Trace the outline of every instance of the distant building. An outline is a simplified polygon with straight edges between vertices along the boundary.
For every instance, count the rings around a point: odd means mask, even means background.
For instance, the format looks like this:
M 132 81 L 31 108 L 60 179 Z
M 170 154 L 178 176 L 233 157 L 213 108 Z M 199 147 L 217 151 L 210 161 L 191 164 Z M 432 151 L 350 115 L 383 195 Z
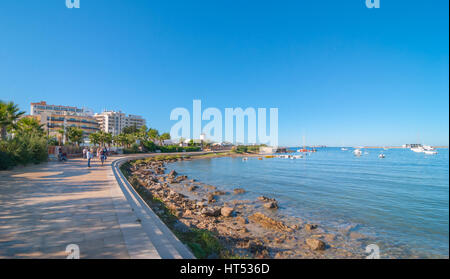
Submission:
M 164 146 L 167 146 L 176 145 L 176 142 L 175 142 L 170 139 L 166 140 L 164 140 L 160 143 Z
M 214 151 L 229 151 L 233 149 L 233 145 L 232 143 L 222 142 L 220 143 L 215 143 L 211 144 L 211 150 Z
M 43 101 L 37 103 L 31 103 L 30 111 L 30 115 L 34 118 L 40 121 L 44 128 L 48 133 L 49 136 L 58 138 L 62 136 L 58 131 L 63 128 L 72 127 L 80 128 L 83 132 L 86 139 L 89 134 L 99 131 L 99 126 L 93 115 L 92 111 L 88 109 L 69 106 L 55 105 L 50 105 Z M 63 136 L 62 140 L 65 140 Z
M 122 133 L 123 129 L 127 127 L 131 127 L 135 126 L 138 129 L 145 125 L 146 123 L 145 119 L 140 116 L 136 115 L 127 115 L 119 111 L 103 111 L 105 112 L 95 114 L 94 117 L 97 121 L 101 130 L 105 132 L 110 133 L 114 136 Z

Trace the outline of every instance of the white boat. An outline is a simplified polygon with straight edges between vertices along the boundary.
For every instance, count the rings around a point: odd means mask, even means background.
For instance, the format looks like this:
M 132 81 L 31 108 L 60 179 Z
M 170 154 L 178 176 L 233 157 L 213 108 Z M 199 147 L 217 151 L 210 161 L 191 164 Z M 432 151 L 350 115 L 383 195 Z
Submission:
M 432 147 L 428 145 L 423 145 L 423 149 L 426 151 L 433 151 L 436 150 Z
M 381 155 L 380 153 L 378 157 L 381 158 L 385 158 L 385 156 L 382 152 Z
M 353 152 L 355 156 L 361 156 L 362 155 L 362 151 L 359 149 L 355 149 Z
M 289 155 L 278 155 L 278 158 L 288 159 L 289 157 Z
M 437 154 L 437 152 L 433 150 L 425 150 L 422 152 L 428 155 L 433 155 Z
M 242 158 L 242 161 L 248 161 L 248 159 L 249 158 L 246 157 Z
M 342 147 L 344 148 L 341 148 L 342 151 L 347 151 L 349 149 Z
M 421 153 L 425 151 L 423 147 L 421 146 L 417 146 L 419 147 L 415 147 L 411 148 L 412 151 L 417 153 Z

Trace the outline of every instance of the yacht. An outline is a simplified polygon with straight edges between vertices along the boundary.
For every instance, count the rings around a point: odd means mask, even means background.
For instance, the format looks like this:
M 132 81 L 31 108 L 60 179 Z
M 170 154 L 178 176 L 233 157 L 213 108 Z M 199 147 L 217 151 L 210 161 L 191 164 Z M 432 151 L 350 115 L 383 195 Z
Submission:
M 423 145 L 423 149 L 426 151 L 434 151 L 435 149 L 431 146 L 427 145 Z
M 361 156 L 362 155 L 362 151 L 359 149 L 355 149 L 353 152 L 355 156 Z
M 342 147 L 341 150 L 343 151 L 347 151 L 348 149 L 344 147 Z
M 412 151 L 417 153 L 421 153 L 425 151 L 423 147 L 422 146 L 419 146 L 411 148 Z
M 383 159 L 384 157 L 385 159 L 385 156 L 382 152 L 381 155 L 380 153 L 378 157 Z
M 428 155 L 433 155 L 437 154 L 437 152 L 433 150 L 425 150 L 422 152 Z

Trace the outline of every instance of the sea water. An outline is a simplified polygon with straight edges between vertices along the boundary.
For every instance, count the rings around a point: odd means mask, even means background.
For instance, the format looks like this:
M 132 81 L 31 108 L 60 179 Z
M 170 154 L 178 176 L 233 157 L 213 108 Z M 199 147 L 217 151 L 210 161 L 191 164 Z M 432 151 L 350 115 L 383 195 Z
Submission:
M 225 190 L 241 187 L 248 191 L 239 199 L 254 199 L 261 195 L 276 198 L 279 202 L 281 213 L 292 216 L 305 218 L 310 221 L 337 228 L 351 226 L 355 227 L 359 232 L 373 237 L 373 242 L 379 246 L 383 257 L 406 258 L 418 257 L 423 258 L 449 258 L 449 156 L 448 149 L 438 149 L 438 155 L 426 155 L 422 153 L 415 153 L 408 149 L 364 149 L 361 157 L 354 156 L 351 149 L 343 151 L 339 148 L 323 148 L 314 153 L 309 153 L 302 159 L 265 158 L 261 160 L 251 156 L 246 162 L 239 157 L 230 157 L 177 162 L 169 166 L 178 172 Z M 387 157 L 382 159 L 377 156 L 383 152 Z

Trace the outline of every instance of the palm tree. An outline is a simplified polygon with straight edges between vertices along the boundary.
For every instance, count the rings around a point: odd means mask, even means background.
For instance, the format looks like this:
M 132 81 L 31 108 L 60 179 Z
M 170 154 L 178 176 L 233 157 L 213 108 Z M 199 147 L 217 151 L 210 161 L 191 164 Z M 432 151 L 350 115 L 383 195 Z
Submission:
M 99 134 L 100 133 L 93 133 L 89 135 L 89 139 L 92 144 L 96 145 L 100 143 Z
M 107 144 L 110 148 L 110 146 L 113 141 L 113 137 L 111 133 L 105 133 L 103 137 L 104 143 L 105 144 Z
M 136 139 L 134 135 L 132 134 L 126 134 L 125 137 L 125 142 L 128 148 L 129 147 L 134 143 L 135 143 Z
M 142 126 L 141 127 L 136 134 L 137 138 L 141 141 L 141 143 L 145 141 L 148 141 L 149 136 L 147 132 L 147 127 L 144 125 Z
M 2 101 L 0 101 L 0 139 L 4 140 L 5 139 L 6 139 L 7 130 L 14 128 L 16 122 L 25 112 L 19 110 L 18 106 L 11 102 L 6 103 Z
M 99 131 L 99 132 L 91 134 L 89 137 L 92 143 L 97 144 L 99 144 L 103 146 L 106 144 L 110 145 L 113 141 L 113 137 L 111 133 L 107 133 L 103 131 Z M 117 137 L 116 138 L 117 140 Z
M 123 146 L 123 143 L 121 134 L 118 135 L 114 136 L 113 137 L 113 142 L 115 146 Z
M 62 143 L 64 140 L 65 138 L 66 140 L 66 129 L 63 127 L 57 130 L 57 131 L 59 135 L 58 137 L 59 145 L 62 145 Z
M 168 133 L 163 133 L 160 137 L 160 139 L 162 142 L 166 140 L 170 140 L 171 138 L 170 134 Z
M 35 135 L 42 136 L 44 133 L 43 124 L 40 124 L 40 123 L 37 119 L 29 117 L 24 117 L 17 121 L 14 131 L 15 132 L 19 134 L 26 135 Z
M 67 136 L 70 142 L 74 143 L 78 146 L 79 144 L 83 142 L 83 130 L 79 128 L 75 127 L 68 127 L 67 130 Z
M 154 143 L 157 139 L 158 141 L 159 135 L 159 131 L 155 129 L 151 128 L 150 128 L 147 133 L 150 140 L 152 140 Z

